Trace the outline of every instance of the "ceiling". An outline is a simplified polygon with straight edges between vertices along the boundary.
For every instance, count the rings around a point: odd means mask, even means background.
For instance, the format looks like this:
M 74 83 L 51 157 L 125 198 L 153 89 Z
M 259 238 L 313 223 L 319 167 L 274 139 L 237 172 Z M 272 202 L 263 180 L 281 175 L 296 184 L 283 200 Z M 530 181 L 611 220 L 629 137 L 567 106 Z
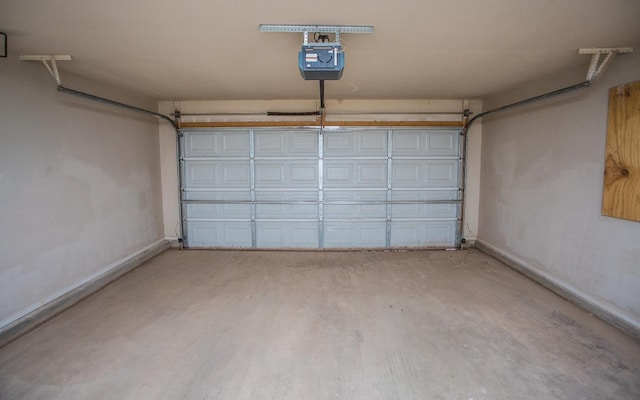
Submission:
M 259 24 L 375 25 L 373 34 L 342 34 L 346 63 L 342 80 L 326 82 L 326 97 L 332 99 L 476 98 L 503 91 L 511 87 L 572 67 L 584 65 L 585 75 L 591 56 L 577 54 L 577 49 L 583 47 L 634 47 L 640 52 L 640 0 L 403 0 L 390 1 L 348 0 L 301 1 L 297 0 L 145 0 L 64 0 L 0 0 L 0 30 L 8 34 L 10 57 L 26 54 L 71 54 L 74 60 L 58 62 L 64 84 L 65 73 L 84 76 L 97 81 L 130 89 L 158 100 L 204 100 L 305 99 L 318 97 L 318 82 L 302 80 L 297 67 L 297 56 L 303 37 L 301 33 L 260 33 Z

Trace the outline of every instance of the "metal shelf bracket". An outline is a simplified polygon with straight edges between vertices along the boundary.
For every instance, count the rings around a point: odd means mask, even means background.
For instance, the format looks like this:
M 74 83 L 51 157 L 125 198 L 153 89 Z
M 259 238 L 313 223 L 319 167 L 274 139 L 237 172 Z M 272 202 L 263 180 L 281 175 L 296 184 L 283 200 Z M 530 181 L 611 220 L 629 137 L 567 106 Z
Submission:
M 20 61 L 41 61 L 45 66 L 53 78 L 56 82 L 57 86 L 61 86 L 61 81 L 58 70 L 57 66 L 56 61 L 69 61 L 72 59 L 71 55 L 26 55 L 22 54 L 24 55 L 20 55 Z
M 593 55 L 591 61 L 587 74 L 586 81 L 592 82 L 598 79 L 617 54 L 629 53 L 633 52 L 633 48 L 629 47 L 623 47 L 619 48 L 579 48 L 578 53 L 582 55 L 587 54 Z M 606 55 L 604 60 L 600 61 L 600 58 L 602 54 Z

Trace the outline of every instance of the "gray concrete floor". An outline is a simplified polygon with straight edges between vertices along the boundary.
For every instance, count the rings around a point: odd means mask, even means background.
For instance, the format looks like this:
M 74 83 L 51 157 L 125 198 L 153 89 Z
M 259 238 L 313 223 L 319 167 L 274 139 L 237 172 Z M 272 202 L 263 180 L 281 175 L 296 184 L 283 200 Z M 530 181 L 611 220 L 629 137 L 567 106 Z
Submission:
M 280 252 L 184 251 L 172 250 L 163 254 L 35 330 L 0 350 L 0 399 L 464 399 L 640 399 L 640 343 L 572 305 L 477 250 L 384 253 L 374 252 Z

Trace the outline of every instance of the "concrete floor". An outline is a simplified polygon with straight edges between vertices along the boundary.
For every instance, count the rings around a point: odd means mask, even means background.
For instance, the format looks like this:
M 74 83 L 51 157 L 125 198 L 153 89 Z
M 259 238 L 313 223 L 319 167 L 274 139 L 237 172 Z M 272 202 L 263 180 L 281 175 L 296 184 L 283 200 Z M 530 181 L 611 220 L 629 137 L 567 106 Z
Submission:
M 0 399 L 390 399 L 640 399 L 640 343 L 572 305 L 477 250 L 384 253 L 372 252 L 279 252 L 185 251 L 168 251 L 30 333 L 0 350 Z

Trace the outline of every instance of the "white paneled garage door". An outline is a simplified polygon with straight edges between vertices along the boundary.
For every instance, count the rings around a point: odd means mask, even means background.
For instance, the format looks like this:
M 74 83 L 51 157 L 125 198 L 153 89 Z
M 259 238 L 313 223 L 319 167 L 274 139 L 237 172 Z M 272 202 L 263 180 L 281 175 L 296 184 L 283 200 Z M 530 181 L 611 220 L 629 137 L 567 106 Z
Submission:
M 460 133 L 459 129 L 333 129 L 329 130 L 281 128 L 237 129 L 181 130 L 181 157 L 183 224 L 185 246 L 193 248 L 358 248 L 453 247 L 460 238 L 459 230 L 461 183 Z

